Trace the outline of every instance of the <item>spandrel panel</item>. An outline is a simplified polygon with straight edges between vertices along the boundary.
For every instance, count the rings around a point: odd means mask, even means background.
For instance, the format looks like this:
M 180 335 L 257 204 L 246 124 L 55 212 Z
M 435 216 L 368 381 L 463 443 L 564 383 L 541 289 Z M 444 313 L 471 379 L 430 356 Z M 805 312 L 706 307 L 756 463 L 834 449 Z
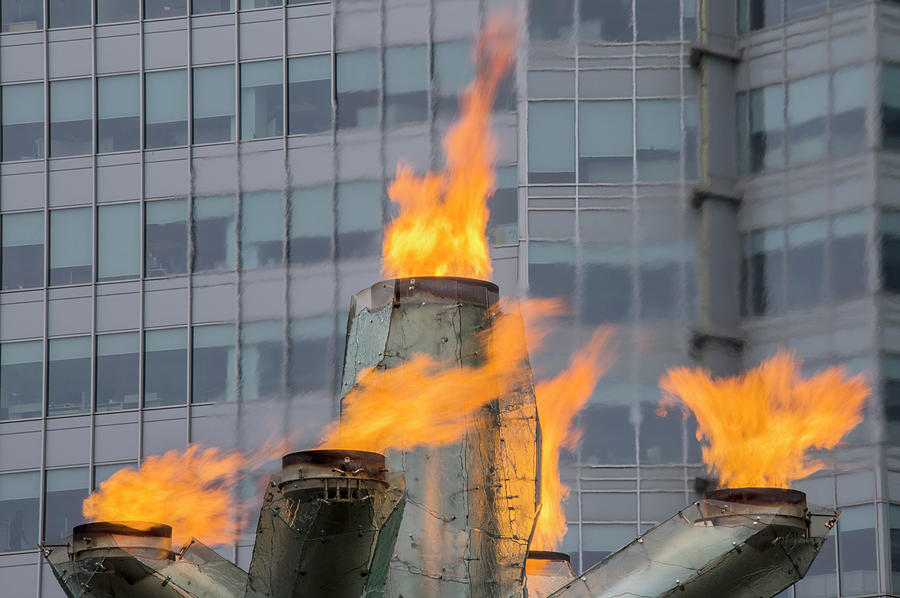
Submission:
M 46 471 L 46 489 L 44 511 L 44 540 L 52 541 L 71 535 L 73 527 L 83 522 L 84 518 L 81 511 L 82 501 L 88 496 L 89 476 L 89 471 L 87 467 L 63 469 Z
M 48 415 L 61 415 L 90 412 L 91 402 L 91 338 L 87 336 L 55 339 L 49 340 L 48 383 Z
M 97 336 L 96 411 L 108 411 L 137 408 L 139 404 L 139 373 L 140 343 L 139 332 L 104 335 Z
M 12 552 L 36 549 L 38 536 L 40 486 L 40 471 L 0 474 L 0 552 Z
M 8 290 L 41 287 L 44 283 L 44 212 L 32 212 L 30 213 L 6 214 L 0 217 L 2 250 L 0 254 L 0 273 L 2 273 L 2 290 Z
M 26 342 L 0 344 L 0 420 L 8 420 L 42 416 L 43 390 L 43 344 L 40 340 Z
M 150 202 L 146 203 L 145 237 L 146 249 L 145 277 L 163 277 L 175 274 L 182 274 L 187 271 L 188 217 L 187 200 L 177 199 Z

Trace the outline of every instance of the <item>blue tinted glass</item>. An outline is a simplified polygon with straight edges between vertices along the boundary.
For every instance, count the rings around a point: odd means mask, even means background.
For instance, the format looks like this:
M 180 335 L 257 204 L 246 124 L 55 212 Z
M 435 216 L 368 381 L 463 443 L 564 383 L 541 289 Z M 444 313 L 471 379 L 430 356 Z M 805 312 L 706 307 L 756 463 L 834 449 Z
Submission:
M 90 336 L 54 339 L 49 340 L 48 379 L 48 415 L 63 415 L 89 412 L 91 408 L 91 363 L 92 345 Z
M 0 345 L 0 420 L 40 417 L 42 413 L 43 381 L 43 344 L 40 340 L 27 342 L 7 343 Z
M 50 211 L 50 285 L 77 284 L 91 282 L 92 278 L 93 228 L 91 207 Z
M 135 21 L 140 19 L 140 4 L 139 0 L 97 0 L 97 23 L 111 23 L 129 21 Z
M 246 63 L 241 65 L 241 139 L 252 139 L 279 136 L 283 134 L 283 99 L 282 95 L 283 65 L 281 61 L 263 61 L 265 62 Z
M 101 335 L 97 337 L 96 411 L 106 411 L 137 408 L 139 404 L 139 375 L 140 343 L 139 332 Z
M 233 64 L 193 69 L 193 143 L 206 143 L 232 141 L 235 137 L 235 77 Z
M 54 541 L 71 535 L 73 527 L 84 522 L 84 517 L 81 508 L 83 500 L 88 496 L 89 480 L 89 469 L 85 467 L 52 470 L 46 471 L 46 489 L 44 509 L 44 539 L 48 541 Z
M 331 56 L 314 56 L 289 59 L 289 134 L 313 133 L 332 130 L 332 105 Z
M 19 214 L 7 214 L 2 216 L 2 233 L 0 237 L 2 244 L 0 270 L 3 290 L 30 288 L 43 286 L 44 278 L 44 212 L 32 212 Z
M 139 74 L 97 78 L 97 85 L 97 138 L 97 151 L 101 153 L 134 150 L 140 148 L 140 87 Z
M 188 210 L 187 201 L 183 199 L 146 202 L 145 238 L 146 248 L 145 261 L 146 277 L 163 277 L 187 272 L 188 240 Z
M 43 0 L 4 0 L 0 5 L 0 31 L 7 32 L 29 31 L 43 28 Z
M 0 92 L 2 96 L 2 108 L 0 112 L 2 119 L 2 161 L 18 160 L 44 157 L 44 93 L 42 84 L 5 85 Z
M 23 472 L 0 474 L 0 525 L 7 533 L 0 537 L 0 552 L 14 552 L 26 550 L 34 550 L 38 541 L 40 490 L 40 472 Z
M 67 27 L 74 26 L 89 25 L 91 21 L 91 0 L 48 0 L 49 20 L 49 28 Z
M 154 407 L 185 404 L 187 395 L 187 330 L 183 328 L 176 329 L 150 330 L 145 333 L 144 382 L 144 407 Z
M 145 81 L 145 145 L 147 149 L 187 145 L 188 120 L 187 83 L 187 70 L 178 70 L 147 73 Z

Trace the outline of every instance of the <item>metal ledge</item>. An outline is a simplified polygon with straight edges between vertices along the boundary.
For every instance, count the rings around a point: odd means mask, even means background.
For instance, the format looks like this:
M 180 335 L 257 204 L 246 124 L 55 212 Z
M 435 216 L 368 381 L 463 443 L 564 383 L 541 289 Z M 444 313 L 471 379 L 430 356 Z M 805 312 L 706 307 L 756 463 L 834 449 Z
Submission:
M 735 63 L 743 61 L 743 52 L 739 50 L 735 50 L 718 47 L 714 47 L 707 44 L 697 43 L 693 43 L 690 48 L 690 65 L 695 68 L 699 67 L 704 57 L 710 57 Z
M 702 186 L 698 186 L 692 190 L 691 199 L 691 203 L 692 207 L 699 210 L 705 202 L 710 200 L 726 202 L 732 204 L 735 209 L 740 208 L 743 202 L 743 195 L 735 193 L 728 193 Z

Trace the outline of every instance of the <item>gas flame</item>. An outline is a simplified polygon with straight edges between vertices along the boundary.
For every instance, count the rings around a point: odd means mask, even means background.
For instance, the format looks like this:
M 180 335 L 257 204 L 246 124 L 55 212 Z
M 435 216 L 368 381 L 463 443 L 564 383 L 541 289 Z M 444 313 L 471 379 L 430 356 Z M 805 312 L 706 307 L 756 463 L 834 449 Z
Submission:
M 143 461 L 139 470 L 128 468 L 118 471 L 100 485 L 99 489 L 83 501 L 82 512 L 90 521 L 151 521 L 169 524 L 173 529 L 173 543 L 181 544 L 194 537 L 210 545 L 231 544 L 238 539 L 243 508 L 233 497 L 238 483 L 250 470 L 258 469 L 284 451 L 285 443 L 278 443 L 253 452 L 228 451 L 212 447 L 206 449 L 192 443 L 186 450 L 171 450 L 162 455 L 150 456 Z
M 538 383 L 535 387 L 535 392 L 542 436 L 541 485 L 541 508 L 530 547 L 533 550 L 558 550 L 567 530 L 566 520 L 563 506 L 569 494 L 569 488 L 561 482 L 559 467 L 560 449 L 574 450 L 581 437 L 582 430 L 573 427 L 574 419 L 588 401 L 601 377 L 605 374 L 612 362 L 611 329 L 607 327 L 599 327 L 589 341 L 572 359 L 568 368 L 552 379 Z
M 399 213 L 386 229 L 383 247 L 383 272 L 388 277 L 431 276 L 455 276 L 488 279 L 492 271 L 485 231 L 489 214 L 486 200 L 494 191 L 495 178 L 492 164 L 497 150 L 497 142 L 491 131 L 489 121 L 499 82 L 509 70 L 515 54 L 516 42 L 515 20 L 512 13 L 503 13 L 489 20 L 473 49 L 478 72 L 461 96 L 461 113 L 444 138 L 446 165 L 443 171 L 428 173 L 422 176 L 414 174 L 411 166 L 404 162 L 398 164 L 396 178 L 388 189 L 390 200 L 398 205 Z
M 714 380 L 703 369 L 676 368 L 668 371 L 659 383 L 665 395 L 660 404 L 662 414 L 667 406 L 676 406 L 694 413 L 698 423 L 697 439 L 709 443 L 702 448 L 703 460 L 725 487 L 761 486 L 787 488 L 795 480 L 803 478 L 822 468 L 824 464 L 808 459 L 807 452 L 812 449 L 831 449 L 853 428 L 863 420 L 862 408 L 871 389 L 861 375 L 849 377 L 841 367 L 831 367 L 805 380 L 800 373 L 800 363 L 791 352 L 783 351 L 740 376 Z

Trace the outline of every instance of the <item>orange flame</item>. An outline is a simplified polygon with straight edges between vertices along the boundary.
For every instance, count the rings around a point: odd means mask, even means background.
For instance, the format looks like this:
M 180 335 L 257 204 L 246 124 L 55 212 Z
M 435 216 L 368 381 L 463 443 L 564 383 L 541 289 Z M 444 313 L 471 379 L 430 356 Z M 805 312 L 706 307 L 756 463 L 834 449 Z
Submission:
M 697 438 L 709 442 L 702 450 L 704 461 L 726 487 L 762 486 L 787 488 L 795 480 L 805 477 L 822 468 L 824 464 L 808 459 L 807 452 L 812 449 L 831 449 L 853 428 L 863 420 L 862 410 L 870 389 L 862 376 L 848 377 L 842 367 L 831 367 L 807 379 L 801 378 L 800 363 L 791 352 L 779 351 L 776 355 L 740 376 L 714 380 L 703 369 L 676 368 L 668 371 L 659 383 L 665 395 L 660 404 L 663 413 L 667 406 L 677 405 L 694 413 L 698 423 Z
M 279 442 L 278 446 L 268 446 L 252 454 L 191 445 L 185 450 L 171 450 L 164 454 L 145 458 L 139 470 L 128 468 L 118 471 L 100 485 L 99 489 L 83 501 L 82 512 L 90 521 L 150 521 L 168 524 L 173 527 L 173 541 L 177 546 L 194 537 L 210 545 L 234 543 L 238 538 L 243 507 L 234 498 L 236 486 L 249 470 L 258 469 L 283 451 L 284 445 Z
M 510 12 L 491 18 L 474 48 L 478 74 L 461 96 L 461 114 L 443 139 L 447 165 L 443 171 L 416 175 L 408 163 L 398 163 L 396 178 L 388 189 L 390 200 L 398 205 L 399 213 L 386 229 L 383 247 L 383 272 L 387 277 L 431 276 L 457 276 L 488 279 L 492 270 L 485 232 L 489 214 L 486 200 L 493 193 L 495 181 L 492 163 L 496 154 L 497 142 L 490 130 L 489 119 L 499 82 L 508 71 L 515 55 L 516 41 L 515 20 Z
M 573 450 L 581 437 L 581 430 L 573 427 L 574 420 L 579 411 L 586 405 L 600 379 L 608 369 L 612 361 L 611 328 L 601 327 L 596 330 L 589 341 L 572 359 L 567 369 L 554 378 L 537 384 L 535 390 L 542 435 L 541 488 L 541 507 L 530 549 L 535 550 L 558 550 L 567 530 L 566 520 L 563 506 L 569 494 L 569 488 L 562 483 L 559 468 L 559 455 L 562 448 Z

